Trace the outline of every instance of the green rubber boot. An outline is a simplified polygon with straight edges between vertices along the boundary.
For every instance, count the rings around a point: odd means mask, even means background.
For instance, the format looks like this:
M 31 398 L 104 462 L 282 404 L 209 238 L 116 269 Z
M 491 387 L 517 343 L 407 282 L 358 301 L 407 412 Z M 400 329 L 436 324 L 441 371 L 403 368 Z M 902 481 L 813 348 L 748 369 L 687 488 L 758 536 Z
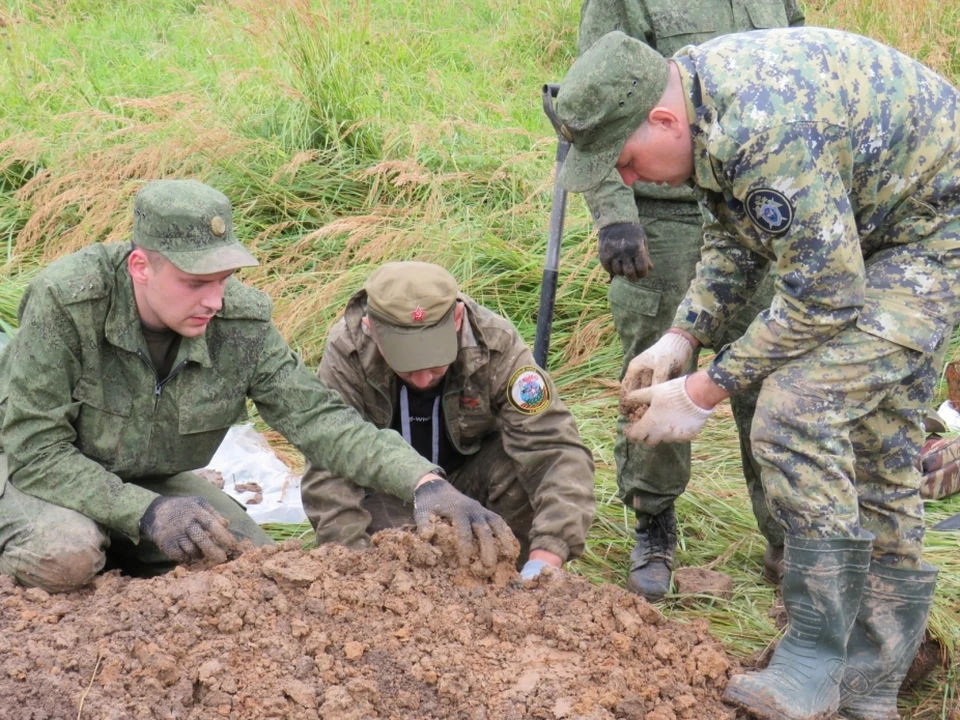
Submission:
M 924 635 L 937 579 L 938 570 L 925 562 L 920 570 L 896 568 L 873 562 L 869 570 L 856 622 L 847 647 L 847 663 L 841 687 L 840 710 L 848 720 L 898 720 L 897 699 L 898 690 L 912 662 Z
M 840 705 L 840 684 L 844 674 L 847 643 L 856 618 L 871 556 L 872 539 L 837 538 L 831 539 L 807 539 L 786 536 L 782 593 L 789 622 L 789 626 L 764 671 L 732 677 L 723 697 L 724 701 L 744 709 L 754 717 L 766 720 L 817 720 L 832 717 Z

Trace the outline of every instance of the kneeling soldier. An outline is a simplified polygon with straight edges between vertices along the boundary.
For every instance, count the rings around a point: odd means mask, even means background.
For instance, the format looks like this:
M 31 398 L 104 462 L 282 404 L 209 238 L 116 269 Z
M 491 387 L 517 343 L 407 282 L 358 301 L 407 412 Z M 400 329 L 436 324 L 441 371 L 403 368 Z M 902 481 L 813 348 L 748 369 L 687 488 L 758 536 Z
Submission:
M 548 374 L 535 365 L 529 349 L 510 322 L 459 292 L 455 279 L 440 266 L 417 262 L 399 262 L 382 265 L 348 303 L 344 318 L 333 327 L 319 371 L 321 381 L 340 392 L 345 401 L 378 427 L 396 429 L 419 454 L 444 470 L 454 487 L 504 518 L 520 542 L 524 578 L 532 578 L 546 566 L 560 567 L 568 558 L 580 556 L 594 510 L 592 454 L 582 444 L 573 418 L 559 398 Z M 397 498 L 363 488 L 322 465 L 310 465 L 301 483 L 304 507 L 320 542 L 338 542 L 353 548 L 367 547 L 371 533 L 411 522 L 415 508 Z

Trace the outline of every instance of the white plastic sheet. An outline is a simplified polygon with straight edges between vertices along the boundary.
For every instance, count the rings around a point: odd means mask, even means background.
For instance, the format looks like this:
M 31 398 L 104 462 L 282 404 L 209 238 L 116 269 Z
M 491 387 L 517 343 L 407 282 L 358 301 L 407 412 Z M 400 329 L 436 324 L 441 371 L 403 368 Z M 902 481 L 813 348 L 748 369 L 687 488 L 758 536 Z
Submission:
M 259 524 L 270 523 L 298 523 L 306 520 L 300 496 L 300 476 L 292 473 L 286 465 L 278 459 L 263 436 L 254 430 L 250 423 L 231 428 L 207 467 L 198 473 L 206 477 L 216 474 L 205 471 L 215 471 L 222 476 L 224 491 L 245 505 L 251 518 Z M 251 484 L 259 486 L 262 499 L 256 504 L 247 504 L 249 500 L 256 498 L 256 489 L 245 489 L 239 486 Z
M 957 411 L 948 399 L 939 408 L 937 412 L 947 426 L 950 431 L 960 431 L 960 412 Z

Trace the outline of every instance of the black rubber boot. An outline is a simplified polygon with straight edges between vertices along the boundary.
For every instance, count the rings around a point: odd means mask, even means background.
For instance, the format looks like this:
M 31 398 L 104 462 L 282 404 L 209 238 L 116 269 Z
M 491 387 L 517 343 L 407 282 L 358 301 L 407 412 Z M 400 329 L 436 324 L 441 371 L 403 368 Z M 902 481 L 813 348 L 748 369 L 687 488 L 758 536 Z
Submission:
M 924 636 L 937 578 L 938 570 L 925 562 L 920 570 L 895 568 L 874 562 L 870 566 L 856 622 L 847 647 L 847 664 L 841 688 L 840 710 L 848 720 L 898 720 L 897 699 L 898 691 Z
M 780 585 L 783 575 L 783 565 L 784 549 L 782 545 L 778 546 L 772 544 L 768 544 L 763 557 L 763 577 L 770 583 L 774 585 Z
M 779 643 L 767 668 L 759 672 L 732 677 L 724 695 L 724 701 L 741 707 L 754 717 L 766 720 L 817 720 L 832 717 L 840 705 L 840 685 L 844 672 L 847 644 L 859 607 L 871 555 L 872 539 L 835 538 L 831 539 L 806 539 L 786 536 L 782 593 L 790 626 Z
M 674 507 L 672 504 L 656 515 L 639 515 L 636 530 L 636 544 L 631 554 L 631 565 L 626 588 L 652 602 L 662 599 L 669 590 L 677 540 L 677 528 Z

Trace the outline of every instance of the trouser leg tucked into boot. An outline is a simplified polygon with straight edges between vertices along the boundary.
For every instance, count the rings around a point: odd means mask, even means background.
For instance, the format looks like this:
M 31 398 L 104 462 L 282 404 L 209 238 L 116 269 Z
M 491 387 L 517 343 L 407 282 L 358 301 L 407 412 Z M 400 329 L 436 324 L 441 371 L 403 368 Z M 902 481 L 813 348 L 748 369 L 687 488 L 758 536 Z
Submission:
M 631 565 L 627 585 L 628 589 L 643 596 L 649 601 L 661 600 L 669 590 L 677 540 L 677 530 L 674 506 L 671 504 L 657 515 L 644 515 L 639 517 L 636 529 L 636 544 L 631 554 Z
M 830 717 L 838 710 L 840 698 L 839 686 L 843 677 L 848 639 L 856 617 L 870 560 L 872 540 L 847 538 L 809 539 L 788 536 L 786 540 L 782 593 L 790 625 L 777 647 L 767 669 L 760 672 L 732 677 L 723 699 L 746 710 L 755 717 L 767 720 L 817 720 Z
M 847 648 L 847 664 L 841 688 L 840 708 L 844 717 L 854 720 L 898 720 L 897 701 L 898 690 L 912 662 L 924 634 L 933 598 L 938 570 L 925 562 L 920 570 L 896 568 L 873 562 L 869 569 L 857 618 Z

